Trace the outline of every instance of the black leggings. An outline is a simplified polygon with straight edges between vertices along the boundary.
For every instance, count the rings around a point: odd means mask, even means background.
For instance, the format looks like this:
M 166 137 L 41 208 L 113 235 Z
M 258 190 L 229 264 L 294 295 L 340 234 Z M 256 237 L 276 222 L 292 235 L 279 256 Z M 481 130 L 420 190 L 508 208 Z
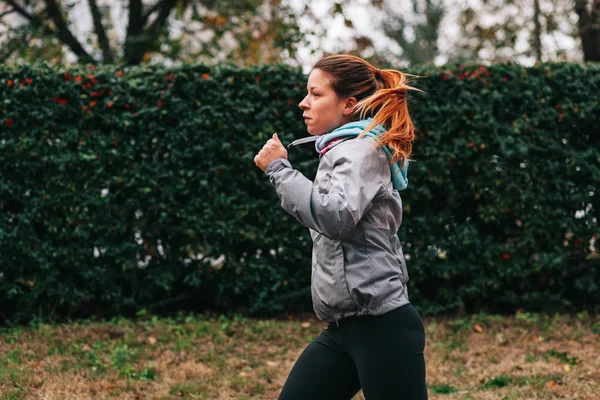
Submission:
M 281 392 L 279 400 L 350 400 L 361 388 L 366 400 L 423 400 L 428 398 L 426 386 L 426 370 L 424 357 L 425 337 L 423 322 L 419 314 L 411 304 L 407 304 L 380 316 L 364 316 L 342 319 L 338 325 L 332 322 L 324 332 L 308 345 L 294 365 Z

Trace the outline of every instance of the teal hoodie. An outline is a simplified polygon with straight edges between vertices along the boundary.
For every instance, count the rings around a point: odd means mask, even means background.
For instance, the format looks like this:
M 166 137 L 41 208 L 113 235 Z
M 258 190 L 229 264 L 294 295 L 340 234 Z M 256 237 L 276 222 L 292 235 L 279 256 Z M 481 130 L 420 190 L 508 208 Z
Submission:
M 321 154 L 327 147 L 329 143 L 337 139 L 342 138 L 348 139 L 359 136 L 371 122 L 373 118 L 369 118 L 362 120 L 350 122 L 326 134 L 299 139 L 291 143 L 288 147 L 315 141 L 315 150 Z M 381 146 L 390 161 L 390 165 L 393 185 L 394 189 L 400 191 L 406 189 L 408 184 L 407 173 L 409 163 L 405 160 L 404 167 L 400 170 L 401 160 L 396 163 L 391 163 L 391 152 L 388 146 Z M 365 136 L 377 139 L 378 135 L 386 131 L 382 125 L 378 125 L 365 134 Z

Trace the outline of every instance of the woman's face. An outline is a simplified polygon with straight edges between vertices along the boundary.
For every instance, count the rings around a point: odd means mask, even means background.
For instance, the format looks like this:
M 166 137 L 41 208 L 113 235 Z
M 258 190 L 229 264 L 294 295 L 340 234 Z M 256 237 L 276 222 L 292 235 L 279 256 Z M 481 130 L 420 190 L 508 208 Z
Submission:
M 300 102 L 299 107 L 304 111 L 303 116 L 309 134 L 314 135 L 321 135 L 329 132 L 351 121 L 350 110 L 348 110 L 348 99 L 339 99 L 330 83 L 330 76 L 318 69 L 313 69 L 308 78 L 307 89 L 308 93 L 306 97 Z

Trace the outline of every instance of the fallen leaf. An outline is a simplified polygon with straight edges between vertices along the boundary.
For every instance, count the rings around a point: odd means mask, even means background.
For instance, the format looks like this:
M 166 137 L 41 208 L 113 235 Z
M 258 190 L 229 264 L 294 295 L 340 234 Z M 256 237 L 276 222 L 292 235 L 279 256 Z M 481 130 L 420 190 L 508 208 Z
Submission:
M 151 336 L 147 338 L 147 340 L 150 345 L 152 345 L 156 344 L 157 340 L 157 339 Z
M 266 364 L 271 367 L 274 367 L 279 365 L 279 362 L 270 361 L 266 361 Z
M 90 347 L 86 344 L 82 347 L 82 351 L 90 351 Z
M 552 381 L 548 382 L 547 381 L 546 386 L 552 387 L 555 387 L 557 385 L 556 382 Z
M 474 328 L 474 330 L 480 333 L 483 332 L 483 328 L 480 326 L 481 325 L 475 324 L 473 328 Z
M 300 325 L 304 328 L 307 328 L 311 326 L 311 323 L 309 322 L 305 322 Z
M 563 368 L 565 372 L 570 372 L 571 370 L 571 369 L 569 364 L 565 364 L 564 363 Z

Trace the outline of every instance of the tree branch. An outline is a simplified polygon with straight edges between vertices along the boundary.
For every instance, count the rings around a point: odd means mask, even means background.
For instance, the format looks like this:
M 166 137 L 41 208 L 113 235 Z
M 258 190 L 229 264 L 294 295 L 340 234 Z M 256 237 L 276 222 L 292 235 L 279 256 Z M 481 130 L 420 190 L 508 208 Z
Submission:
M 58 31 L 58 36 L 61 41 L 69 47 L 78 58 L 80 62 L 96 63 L 95 61 L 85 50 L 69 29 L 64 19 L 61 11 L 55 0 L 44 0 L 46 6 L 46 10 L 48 14 L 52 19 Z
M 162 7 L 157 17 L 149 28 L 150 33 L 154 38 L 154 35 L 158 33 L 161 29 L 163 29 L 166 24 L 166 20 L 167 20 L 173 8 L 179 0 L 164 0 L 162 3 Z
M 44 28 L 44 33 L 48 34 L 55 33 L 51 29 L 44 24 L 42 20 L 37 16 L 29 13 L 24 7 L 20 5 L 14 0 L 3 0 L 8 4 L 14 8 L 12 9 L 29 21 L 32 26 L 38 28 Z
M 104 27 L 102 23 L 102 16 L 98 7 L 96 0 L 88 0 L 93 20 L 95 31 L 98 38 L 99 44 L 103 54 L 103 59 L 104 63 L 112 63 L 114 59 L 110 44 L 105 31 Z
M 163 6 L 164 0 L 159 0 L 151 8 L 147 10 L 147 12 L 143 15 L 142 20 L 143 25 L 145 25 L 148 21 L 151 15 L 162 8 Z
M 16 12 L 16 9 L 13 8 L 13 9 L 6 11 L 0 14 L 0 19 L 7 15 L 12 14 L 10 13 Z

